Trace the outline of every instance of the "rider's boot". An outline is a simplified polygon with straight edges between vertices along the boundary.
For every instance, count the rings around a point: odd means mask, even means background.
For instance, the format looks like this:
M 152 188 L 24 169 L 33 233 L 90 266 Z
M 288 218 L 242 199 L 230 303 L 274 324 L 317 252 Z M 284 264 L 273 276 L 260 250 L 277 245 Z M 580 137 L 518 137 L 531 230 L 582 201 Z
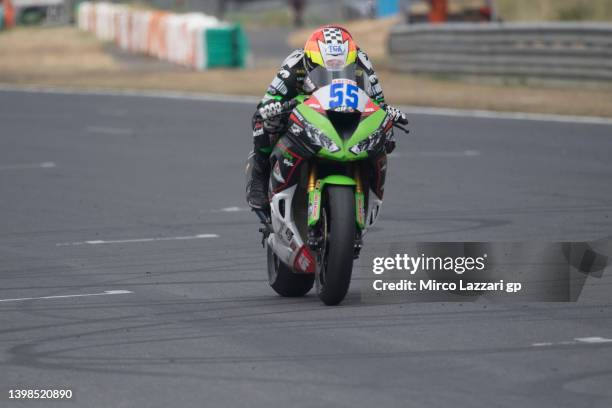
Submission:
M 269 166 L 268 157 L 262 153 L 255 151 L 256 152 L 251 152 L 247 161 L 246 174 L 247 178 L 246 189 L 246 197 L 248 205 L 254 210 L 260 210 L 267 211 L 269 208 L 268 189 L 269 173 Z

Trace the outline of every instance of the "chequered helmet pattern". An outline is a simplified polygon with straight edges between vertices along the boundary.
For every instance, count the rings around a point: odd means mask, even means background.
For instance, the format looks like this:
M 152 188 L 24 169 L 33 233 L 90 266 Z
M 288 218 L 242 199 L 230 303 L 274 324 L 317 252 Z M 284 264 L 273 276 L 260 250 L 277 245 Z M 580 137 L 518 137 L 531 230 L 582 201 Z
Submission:
M 333 27 L 329 27 L 331 28 L 323 28 L 323 33 L 325 41 L 326 44 L 331 45 L 339 45 L 343 43 L 343 33 L 341 29 Z
M 338 26 L 323 26 L 312 33 L 304 47 L 305 63 L 307 70 L 311 70 L 318 66 L 322 66 L 327 68 L 326 59 L 329 54 L 323 48 L 336 46 L 341 47 L 344 51 L 345 59 L 340 63 L 345 66 L 355 62 L 357 57 L 357 47 L 350 33 L 342 27 Z M 333 62 L 338 63 L 338 58 L 335 57 Z M 334 52 L 333 56 L 338 56 Z

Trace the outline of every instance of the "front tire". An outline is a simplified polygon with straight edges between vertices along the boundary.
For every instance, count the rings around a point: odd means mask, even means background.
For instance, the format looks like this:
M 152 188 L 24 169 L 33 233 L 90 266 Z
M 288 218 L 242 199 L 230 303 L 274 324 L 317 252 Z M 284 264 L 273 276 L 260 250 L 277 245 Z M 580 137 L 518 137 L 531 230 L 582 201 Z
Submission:
M 322 231 L 324 235 L 323 245 L 319 259 L 319 271 L 317 275 L 317 288 L 319 297 L 326 305 L 331 306 L 339 304 L 345 297 L 349 287 L 352 273 L 354 254 L 354 247 L 356 232 L 355 205 L 355 195 L 352 187 L 332 185 L 325 188 L 327 199 L 322 209 L 321 220 Z
M 300 297 L 305 295 L 310 291 L 314 284 L 314 274 L 301 274 L 295 273 L 289 267 L 279 260 L 279 259 L 269 246 L 267 246 L 267 257 L 269 284 L 278 295 L 285 297 Z

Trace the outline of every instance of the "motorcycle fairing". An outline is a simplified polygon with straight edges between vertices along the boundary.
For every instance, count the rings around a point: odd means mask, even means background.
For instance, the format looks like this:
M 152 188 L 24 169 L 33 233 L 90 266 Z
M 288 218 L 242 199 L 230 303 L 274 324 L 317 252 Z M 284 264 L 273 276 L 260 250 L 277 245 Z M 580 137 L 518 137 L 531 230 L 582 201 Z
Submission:
M 267 245 L 271 248 L 281 261 L 287 265 L 293 265 L 294 271 L 300 273 L 314 273 L 315 269 L 315 260 L 309 249 L 305 244 L 294 221 L 293 210 L 293 201 L 297 188 L 296 184 L 273 195 L 270 202 L 272 227 L 274 232 L 270 234 L 267 240 Z
M 297 183 L 300 167 L 313 154 L 303 149 L 302 149 L 286 137 L 282 137 L 277 143 L 270 157 L 271 174 L 270 181 L 270 186 L 269 190 L 272 195 L 289 187 Z
M 373 103 L 362 89 L 358 90 L 358 97 L 357 109 L 351 109 L 352 111 L 361 112 L 358 125 L 352 135 L 344 140 L 338 133 L 327 115 L 327 111 L 334 111 L 330 107 L 330 86 L 326 86 L 316 91 L 309 99 L 296 108 L 290 118 L 293 123 L 289 130 L 313 151 L 323 158 L 345 162 L 363 160 L 380 148 L 383 137 L 389 122 L 386 112 Z M 316 130 L 316 138 L 329 139 L 330 143 L 325 143 L 325 146 L 319 146 L 311 140 L 313 136 L 309 134 L 309 125 Z M 364 145 L 363 149 L 354 149 L 359 144 Z M 372 139 L 372 143 L 367 142 Z

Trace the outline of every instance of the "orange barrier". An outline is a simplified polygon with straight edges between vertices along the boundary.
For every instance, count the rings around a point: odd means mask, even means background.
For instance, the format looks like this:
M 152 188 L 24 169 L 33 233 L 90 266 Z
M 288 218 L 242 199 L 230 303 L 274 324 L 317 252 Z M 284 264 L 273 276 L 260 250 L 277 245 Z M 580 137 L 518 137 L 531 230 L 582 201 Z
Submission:
M 15 26 L 16 22 L 15 8 L 10 0 L 3 0 L 2 4 L 3 6 L 4 22 L 4 26 L 8 28 Z
M 448 12 L 447 7 L 448 7 L 447 0 L 431 0 L 430 22 L 435 23 L 442 23 L 447 21 L 448 17 L 447 12 Z
M 80 29 L 95 33 L 98 38 L 116 43 L 120 48 L 133 52 L 145 53 L 163 59 L 198 69 L 205 69 L 215 66 L 244 66 L 248 49 L 242 33 L 238 27 L 220 21 L 213 17 L 198 13 L 178 14 L 161 11 L 135 10 L 123 4 L 82 2 L 79 6 L 77 14 L 77 21 Z

